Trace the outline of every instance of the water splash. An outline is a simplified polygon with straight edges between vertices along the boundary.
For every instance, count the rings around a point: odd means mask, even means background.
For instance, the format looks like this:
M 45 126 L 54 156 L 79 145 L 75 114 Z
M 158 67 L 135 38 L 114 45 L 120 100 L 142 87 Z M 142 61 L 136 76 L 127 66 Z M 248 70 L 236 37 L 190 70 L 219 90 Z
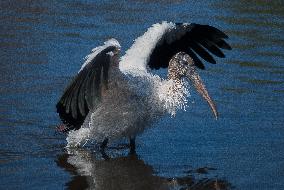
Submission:
M 92 135 L 90 128 L 83 127 L 78 130 L 73 130 L 69 132 L 67 138 L 66 137 L 67 143 L 66 148 L 75 147 L 84 146 L 91 138 L 91 133 Z

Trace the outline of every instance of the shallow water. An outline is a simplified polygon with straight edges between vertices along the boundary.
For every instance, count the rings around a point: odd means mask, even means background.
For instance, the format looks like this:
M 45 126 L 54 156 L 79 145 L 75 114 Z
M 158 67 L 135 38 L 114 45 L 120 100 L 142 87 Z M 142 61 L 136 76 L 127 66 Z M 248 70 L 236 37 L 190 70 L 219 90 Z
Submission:
M 198 2 L 161 0 L 151 1 L 144 0 L 130 1 L 107 1 L 103 3 L 91 1 L 28 1 L 16 0 L 0 2 L 0 59 L 0 93 L 0 189 L 75 189 L 94 188 L 95 183 L 97 189 L 182 189 L 190 188 L 195 189 L 284 189 L 284 99 L 284 7 L 281 1 L 268 2 L 263 0 L 245 1 L 202 1 Z M 107 151 L 111 158 L 108 162 L 102 160 L 99 155 L 90 147 L 68 153 L 65 149 L 65 136 L 55 132 L 55 127 L 60 121 L 56 113 L 55 106 L 65 86 L 83 63 L 82 59 L 94 47 L 100 45 L 106 38 L 115 37 L 120 41 L 124 51 L 130 46 L 135 38 L 140 35 L 151 25 L 162 20 L 181 22 L 193 22 L 214 25 L 229 34 L 233 51 L 225 52 L 228 58 L 216 60 L 220 63 L 215 65 L 207 64 L 206 71 L 199 71 L 210 93 L 216 102 L 221 117 L 215 122 L 206 103 L 193 91 L 187 112 L 179 112 L 176 118 L 165 117 L 137 139 L 137 155 L 127 157 L 127 149 L 110 148 Z M 81 162 L 71 162 L 74 158 L 81 159 Z M 113 146 L 124 146 L 122 141 Z

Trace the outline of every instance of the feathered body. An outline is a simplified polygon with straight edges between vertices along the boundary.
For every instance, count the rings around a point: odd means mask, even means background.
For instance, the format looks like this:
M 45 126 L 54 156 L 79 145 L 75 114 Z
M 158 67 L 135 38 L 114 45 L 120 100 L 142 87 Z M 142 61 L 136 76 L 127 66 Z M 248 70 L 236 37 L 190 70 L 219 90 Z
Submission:
M 189 93 L 181 80 L 178 84 L 171 80 L 163 79 L 158 76 L 147 73 L 139 75 L 125 75 L 119 68 L 117 62 L 109 69 L 109 73 L 107 93 L 102 92 L 101 102 L 95 109 L 90 111 L 85 120 L 81 128 L 77 130 L 70 131 L 67 138 L 68 146 L 76 146 L 84 144 L 89 140 L 93 140 L 97 142 L 101 142 L 106 138 L 111 141 L 125 137 L 134 137 L 138 134 L 143 132 L 146 128 L 150 126 L 152 121 L 154 121 L 167 112 L 174 115 L 177 109 L 185 107 L 187 102 L 187 97 Z
M 196 53 L 207 61 L 215 63 L 215 61 L 210 54 L 201 47 L 200 44 L 216 56 L 223 57 L 223 53 L 218 48 L 229 49 L 229 45 L 222 39 L 228 37 L 216 28 L 205 25 L 189 24 L 178 24 L 163 22 L 160 24 L 155 24 L 151 27 L 140 37 L 136 39 L 134 43 L 119 60 L 120 45 L 117 40 L 113 39 L 108 40 L 105 44 L 94 49 L 91 54 L 87 56 L 85 62 L 75 78 L 67 88 L 57 106 L 58 113 L 67 126 L 65 131 L 69 131 L 67 139 L 68 146 L 77 146 L 85 144 L 88 140 L 93 140 L 97 142 L 101 142 L 107 139 L 111 141 L 125 137 L 134 138 L 146 128 L 154 121 L 162 115 L 166 113 L 174 115 L 178 109 L 185 109 L 187 102 L 188 94 L 187 82 L 181 78 L 190 74 L 197 77 L 194 67 L 204 68 L 203 64 L 195 54 Z M 214 112 L 215 107 L 206 90 L 200 80 L 193 84 L 208 102 Z M 168 79 L 163 79 L 158 76 L 151 73 L 150 69 L 168 68 Z M 196 77 L 188 76 L 193 82 Z

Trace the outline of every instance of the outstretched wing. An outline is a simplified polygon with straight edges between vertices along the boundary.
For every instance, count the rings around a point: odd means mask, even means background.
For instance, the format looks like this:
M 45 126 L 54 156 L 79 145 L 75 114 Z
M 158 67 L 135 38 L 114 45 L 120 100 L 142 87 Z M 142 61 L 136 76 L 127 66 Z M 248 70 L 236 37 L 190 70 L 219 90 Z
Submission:
M 73 129 L 79 129 L 87 115 L 89 111 L 93 109 L 97 106 L 100 101 L 102 88 L 107 88 L 108 78 L 108 73 L 112 59 L 111 59 L 114 54 L 117 54 L 120 49 L 120 45 L 114 38 L 105 42 L 103 46 L 100 46 L 92 50 L 92 53 L 87 56 L 85 62 L 80 70 L 65 90 L 62 96 L 56 106 L 59 115 L 63 122 L 67 125 L 67 129 L 63 129 L 66 131 Z
M 161 40 L 157 44 L 153 50 L 149 60 L 148 64 L 151 69 L 155 69 L 164 68 L 168 66 L 169 61 L 172 57 L 172 56 L 181 51 L 188 53 L 193 59 L 197 67 L 203 69 L 205 68 L 202 62 L 199 58 L 200 57 L 210 63 L 217 64 L 212 54 L 223 59 L 225 56 L 221 49 L 225 49 L 230 50 L 231 48 L 225 41 L 228 37 L 225 33 L 214 27 L 207 25 L 202 25 L 192 23 L 194 24 L 175 24 L 175 27 L 167 31 L 166 32 Z
M 134 69 L 131 65 L 133 61 L 133 57 L 136 57 L 135 61 L 137 69 L 146 70 L 147 68 L 154 69 L 164 68 L 168 67 L 170 59 L 177 53 L 182 51 L 188 53 L 194 61 L 197 67 L 204 69 L 204 66 L 200 58 L 204 59 L 208 62 L 215 64 L 216 62 L 213 55 L 223 58 L 225 56 L 221 49 L 231 50 L 230 45 L 225 41 L 228 37 L 225 33 L 214 27 L 207 25 L 180 23 L 163 22 L 160 24 L 155 24 L 151 27 L 141 36 L 136 39 L 134 43 L 122 58 L 122 63 L 121 70 L 127 72 Z

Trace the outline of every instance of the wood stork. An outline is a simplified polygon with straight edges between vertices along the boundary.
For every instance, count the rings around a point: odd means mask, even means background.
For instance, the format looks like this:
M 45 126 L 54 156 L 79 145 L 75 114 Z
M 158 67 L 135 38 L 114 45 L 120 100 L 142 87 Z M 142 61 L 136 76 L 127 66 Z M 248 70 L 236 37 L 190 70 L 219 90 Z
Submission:
M 140 133 L 158 118 L 167 113 L 175 115 L 176 111 L 186 107 L 188 94 L 187 81 L 189 81 L 208 103 L 216 119 L 218 114 L 213 101 L 209 95 L 198 74 L 196 68 L 204 69 L 204 66 L 200 58 L 214 64 L 216 63 L 212 55 L 223 58 L 225 56 L 221 50 L 222 49 L 230 50 L 231 48 L 225 40 L 229 37 L 224 33 L 216 28 L 208 25 L 164 22 L 152 25 L 142 36 L 137 38 L 131 47 L 126 52 L 124 56 L 119 57 L 121 47 L 119 43 L 116 39 L 110 39 L 101 46 L 94 48 L 91 53 L 87 56 L 85 61 L 78 73 L 65 90 L 61 98 L 57 104 L 57 111 L 64 124 L 58 130 L 68 132 L 67 139 L 67 147 L 80 146 L 91 140 L 101 144 L 101 148 L 103 151 L 108 142 L 125 137 L 130 138 L 130 150 L 135 151 L 135 137 Z M 168 75 L 167 79 L 163 79 L 159 76 L 151 73 L 152 69 L 168 68 Z

